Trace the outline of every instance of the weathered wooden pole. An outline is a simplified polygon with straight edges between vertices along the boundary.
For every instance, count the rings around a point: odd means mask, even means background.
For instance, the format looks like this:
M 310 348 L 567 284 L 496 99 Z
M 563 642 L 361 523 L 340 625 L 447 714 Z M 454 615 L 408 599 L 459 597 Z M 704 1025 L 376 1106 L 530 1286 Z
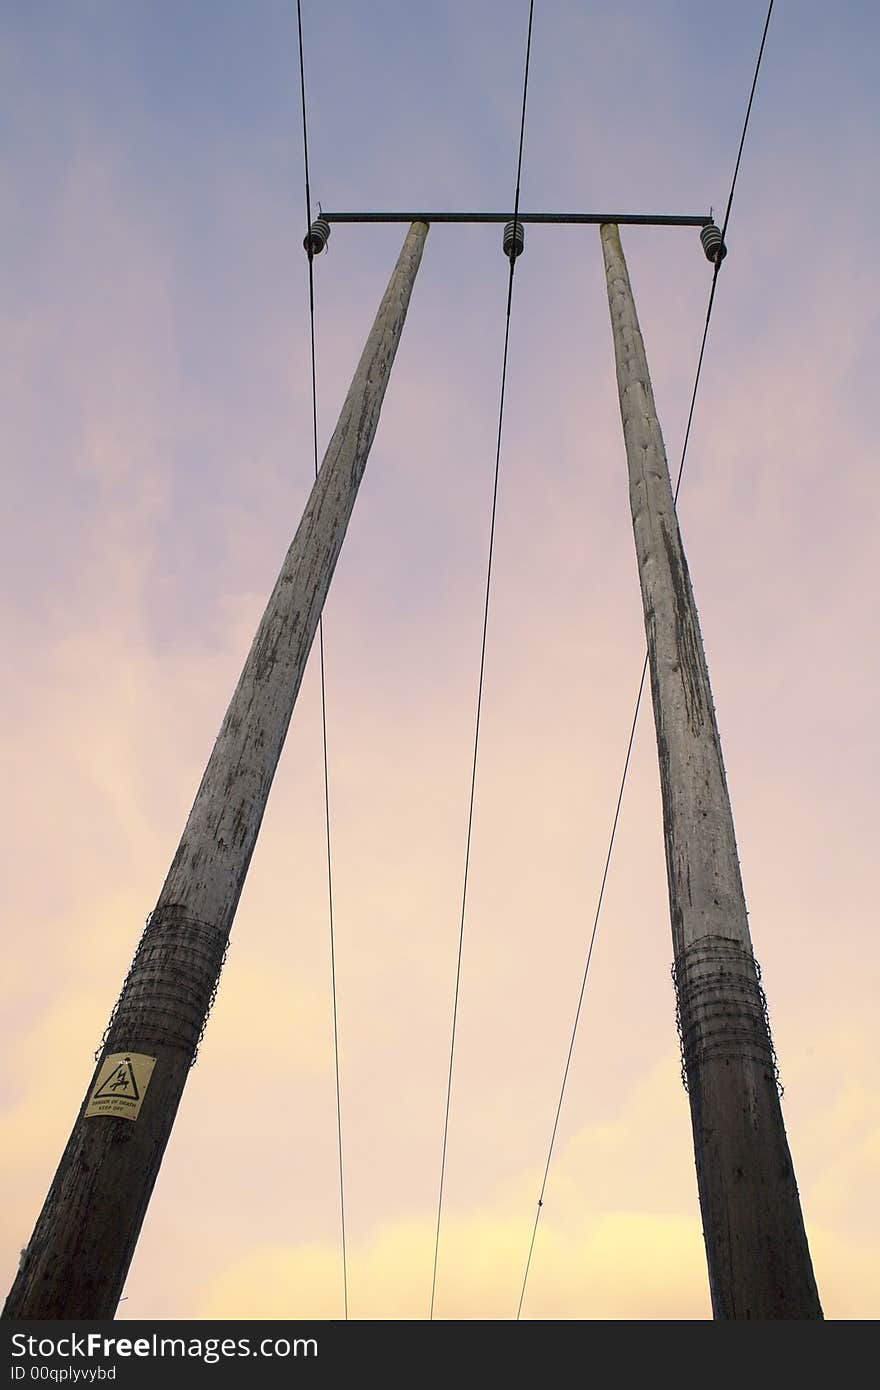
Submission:
M 3 1312 L 6 1318 L 106 1318 L 114 1315 L 181 1096 L 215 990 L 230 930 L 307 660 L 373 440 L 428 230 L 425 222 L 412 223 L 363 352 L 309 500 L 254 639 L 156 907 L 149 920 L 118 1001 L 99 1062 Z
M 690 1100 L 697 1175 L 714 1317 L 719 1318 L 818 1318 L 822 1316 L 777 1089 L 775 1061 L 759 974 L 753 955 L 726 779 L 703 646 L 644 349 L 617 224 L 601 226 L 620 404 L 628 465 L 631 508 L 643 603 L 661 781 L 667 871 L 684 1072 Z

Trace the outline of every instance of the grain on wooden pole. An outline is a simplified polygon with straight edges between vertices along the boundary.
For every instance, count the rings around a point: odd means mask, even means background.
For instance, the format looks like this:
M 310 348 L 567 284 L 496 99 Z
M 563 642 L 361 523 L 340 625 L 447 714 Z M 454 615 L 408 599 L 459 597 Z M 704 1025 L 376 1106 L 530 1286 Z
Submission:
M 684 1072 L 690 1101 L 698 1184 L 714 1317 L 719 1318 L 822 1318 L 777 1088 L 775 1062 L 758 968 L 754 960 L 721 748 L 702 641 L 642 339 L 617 224 L 601 226 L 636 550 L 643 602 L 661 782 L 666 859 Z
M 191 1064 L 214 993 L 232 923 L 311 646 L 374 436 L 429 227 L 418 221 L 409 230 L 362 355 L 304 513 L 264 613 L 215 744 L 165 883 L 141 940 L 110 1025 L 98 1065 L 4 1309 L 4 1318 L 106 1318 L 114 1315 Z M 113 1086 L 134 1087 L 140 1056 L 156 1059 L 151 1074 L 144 1063 L 140 1110 L 135 1120 L 114 1112 Z M 109 1112 L 86 1116 L 87 1104 L 99 1090 Z M 120 1059 L 117 1069 L 104 1062 L 111 1057 Z

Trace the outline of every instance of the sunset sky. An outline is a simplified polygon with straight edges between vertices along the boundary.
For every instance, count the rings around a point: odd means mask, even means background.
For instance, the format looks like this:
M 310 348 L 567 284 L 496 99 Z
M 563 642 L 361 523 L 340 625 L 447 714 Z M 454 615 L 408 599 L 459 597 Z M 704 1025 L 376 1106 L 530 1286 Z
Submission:
M 4 485 L 2 565 L 4 814 L 0 1255 L 10 1284 L 92 1072 L 93 1057 L 148 912 L 152 910 L 255 627 L 308 495 L 312 473 L 307 267 L 295 0 L 35 0 L 5 6 L 0 28 Z M 783 1106 L 823 1307 L 830 1318 L 876 1318 L 880 1301 L 880 1089 L 877 1082 L 878 477 L 877 62 L 880 10 L 873 3 L 777 0 L 734 207 L 679 506 L 720 724 L 752 928 L 785 1088 Z M 643 658 L 644 638 L 598 228 L 529 227 L 515 279 L 492 597 L 436 1316 L 507 1320 L 516 1308 Z M 499 227 L 432 227 L 372 453 L 324 615 L 351 1316 L 424 1319 L 428 1312 L 464 853 L 507 280 Z M 317 651 L 309 664 L 233 931 L 218 997 L 177 1120 L 118 1313 L 124 1319 L 343 1316 Z M 686 1093 L 680 1081 L 654 723 L 644 703 L 523 1315 L 534 1319 L 702 1319 L 710 1316 Z M 521 209 L 723 214 L 766 7 L 765 0 L 536 0 Z M 514 193 L 528 1 L 303 0 L 312 191 L 327 209 L 508 209 Z M 678 464 L 711 277 L 695 229 L 622 229 L 671 465 Z M 315 266 L 319 443 L 323 452 L 406 228 L 339 225 Z

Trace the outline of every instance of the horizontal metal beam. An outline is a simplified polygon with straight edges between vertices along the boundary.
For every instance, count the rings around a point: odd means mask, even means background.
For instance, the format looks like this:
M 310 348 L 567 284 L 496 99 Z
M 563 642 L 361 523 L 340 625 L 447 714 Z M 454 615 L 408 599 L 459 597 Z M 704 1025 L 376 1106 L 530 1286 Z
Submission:
M 538 213 L 518 212 L 517 219 L 524 224 L 603 224 L 705 227 L 713 222 L 712 215 L 673 215 L 598 213 Z M 511 212 L 335 212 L 322 211 L 321 215 L 330 223 L 400 223 L 418 221 L 430 223 L 484 223 L 503 224 L 514 219 Z

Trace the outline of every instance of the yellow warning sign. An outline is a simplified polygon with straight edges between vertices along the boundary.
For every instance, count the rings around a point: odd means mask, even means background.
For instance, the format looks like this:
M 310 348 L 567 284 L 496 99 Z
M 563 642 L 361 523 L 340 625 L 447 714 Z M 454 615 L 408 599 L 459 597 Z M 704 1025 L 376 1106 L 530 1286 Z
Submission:
M 155 1057 L 131 1052 L 108 1055 L 103 1061 L 85 1111 L 85 1117 L 107 1115 L 136 1120 L 156 1062 Z

